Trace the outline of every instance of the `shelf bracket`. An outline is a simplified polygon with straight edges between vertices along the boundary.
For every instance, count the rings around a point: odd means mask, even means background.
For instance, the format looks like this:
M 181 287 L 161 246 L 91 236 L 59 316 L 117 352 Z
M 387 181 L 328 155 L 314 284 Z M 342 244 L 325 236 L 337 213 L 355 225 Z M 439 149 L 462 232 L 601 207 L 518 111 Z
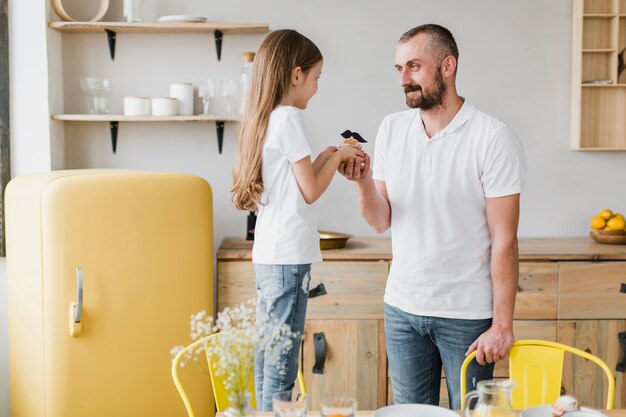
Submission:
M 223 121 L 216 121 L 216 128 L 218 144 L 218 151 L 220 155 L 222 152 L 223 142 L 223 138 L 225 122 Z
M 223 32 L 219 30 L 215 30 L 214 33 L 215 42 L 217 54 L 217 58 L 219 62 L 221 59 L 222 42 L 223 38 Z
M 114 154 L 116 153 L 117 141 L 118 130 L 119 122 L 117 121 L 111 121 L 110 124 L 110 132 L 111 136 L 112 148 Z
M 114 60 L 115 55 L 116 37 L 116 32 L 109 29 L 104 29 L 107 35 L 109 49 L 111 60 Z

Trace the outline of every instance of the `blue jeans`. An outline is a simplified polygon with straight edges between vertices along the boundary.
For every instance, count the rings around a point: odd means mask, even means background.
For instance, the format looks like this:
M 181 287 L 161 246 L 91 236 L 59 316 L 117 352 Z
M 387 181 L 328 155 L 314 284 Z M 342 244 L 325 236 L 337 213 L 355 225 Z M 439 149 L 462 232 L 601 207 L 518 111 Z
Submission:
M 471 320 L 421 316 L 410 314 L 389 305 L 385 304 L 385 324 L 388 365 L 392 385 L 394 404 L 413 403 L 439 405 L 439 399 L 442 364 L 444 368 L 451 409 L 460 409 L 460 371 L 468 347 L 484 332 L 491 326 L 492 319 Z M 472 360 L 467 370 L 467 392 L 474 390 L 477 381 L 493 378 L 494 363 L 481 366 Z
M 277 392 L 291 390 L 294 386 L 298 368 L 298 359 L 304 327 L 307 306 L 311 264 L 295 265 L 268 265 L 254 264 L 256 279 L 256 288 L 258 297 L 256 310 L 257 320 L 266 320 L 270 314 L 272 322 L 279 324 L 287 324 L 298 336 L 294 342 L 292 348 L 284 353 L 280 358 L 278 364 L 266 359 L 265 350 L 259 349 L 255 354 L 255 386 L 257 407 L 261 411 L 272 411 L 272 395 Z M 284 372 L 279 372 L 279 368 L 283 368 Z

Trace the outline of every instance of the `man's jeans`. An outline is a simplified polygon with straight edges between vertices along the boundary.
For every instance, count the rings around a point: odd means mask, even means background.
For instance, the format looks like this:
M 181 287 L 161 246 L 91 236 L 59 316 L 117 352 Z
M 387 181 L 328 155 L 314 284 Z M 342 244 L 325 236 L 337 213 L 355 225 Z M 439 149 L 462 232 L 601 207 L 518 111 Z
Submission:
M 257 298 L 256 320 L 265 320 L 271 314 L 271 322 L 279 325 L 286 324 L 298 335 L 291 349 L 283 353 L 277 364 L 266 358 L 264 350 L 258 350 L 255 354 L 255 385 L 257 408 L 262 411 L 272 411 L 272 395 L 277 392 L 291 390 L 294 386 L 298 368 L 298 358 L 303 332 L 308 299 L 311 264 L 295 265 L 267 265 L 255 264 Z M 279 373 L 279 367 L 285 370 Z
M 442 363 L 444 368 L 451 409 L 460 409 L 460 371 L 468 347 L 484 332 L 491 326 L 492 319 L 471 320 L 421 316 L 410 314 L 389 305 L 385 304 L 385 324 L 388 365 L 393 391 L 393 399 L 395 404 L 412 403 L 439 405 L 439 399 Z M 493 378 L 494 363 L 482 367 L 472 360 L 467 370 L 467 391 L 474 390 L 477 381 Z

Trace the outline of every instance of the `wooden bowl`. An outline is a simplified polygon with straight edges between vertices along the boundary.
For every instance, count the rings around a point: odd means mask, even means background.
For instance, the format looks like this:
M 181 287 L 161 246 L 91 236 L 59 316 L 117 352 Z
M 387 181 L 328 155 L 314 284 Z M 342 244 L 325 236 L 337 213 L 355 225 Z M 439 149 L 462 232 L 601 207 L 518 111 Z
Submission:
M 590 233 L 590 237 L 597 242 L 607 244 L 626 244 L 626 231 L 609 231 L 592 229 Z
M 352 237 L 352 235 L 326 231 L 319 231 L 320 237 L 320 246 L 321 250 L 336 249 L 342 248 L 346 246 L 348 239 Z

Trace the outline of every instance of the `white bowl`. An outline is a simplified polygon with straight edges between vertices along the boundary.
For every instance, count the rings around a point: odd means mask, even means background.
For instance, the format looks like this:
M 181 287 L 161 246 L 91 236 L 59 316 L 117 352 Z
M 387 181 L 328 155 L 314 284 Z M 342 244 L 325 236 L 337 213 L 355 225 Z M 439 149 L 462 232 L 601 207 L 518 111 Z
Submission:
M 431 405 L 419 404 L 398 404 L 396 405 L 386 406 L 375 411 L 373 417 L 398 417 L 417 416 L 440 417 L 459 417 L 459 414 L 449 409 Z
M 520 417 L 552 417 L 552 414 L 550 410 L 550 406 L 546 405 L 527 408 L 520 413 Z M 565 417 L 607 417 L 606 415 L 596 410 L 591 409 L 586 407 L 581 407 L 581 411 L 574 411 L 565 413 Z

